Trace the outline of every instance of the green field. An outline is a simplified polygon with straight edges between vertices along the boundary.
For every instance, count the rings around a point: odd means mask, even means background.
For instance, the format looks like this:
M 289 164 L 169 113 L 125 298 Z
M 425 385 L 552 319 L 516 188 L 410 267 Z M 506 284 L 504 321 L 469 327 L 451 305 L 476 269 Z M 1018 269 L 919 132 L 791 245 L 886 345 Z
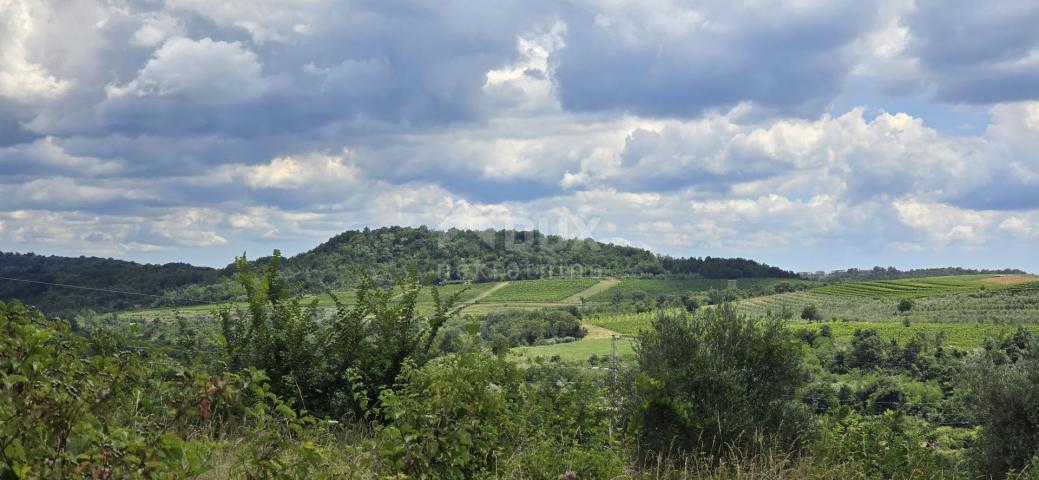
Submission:
M 824 320 L 879 321 L 899 321 L 906 317 L 912 322 L 933 322 L 948 323 L 967 322 L 1023 324 L 1039 323 L 1039 283 L 1028 283 L 1017 285 L 989 285 L 981 282 L 982 276 L 969 277 L 939 277 L 915 280 L 917 286 L 929 284 L 931 294 L 924 295 L 918 288 L 917 295 L 898 295 L 890 293 L 872 296 L 861 292 L 876 291 L 876 284 L 890 282 L 860 282 L 826 286 L 805 291 L 745 299 L 736 304 L 741 312 L 754 316 L 778 315 L 785 311 L 798 317 L 805 306 L 816 305 Z M 914 297 L 915 307 L 909 313 L 899 314 L 896 308 L 899 300 L 905 297 Z M 939 295 L 937 291 L 946 292 Z
M 482 302 L 559 302 L 569 297 L 577 294 L 597 284 L 601 281 L 599 279 L 551 279 L 512 281 L 502 288 L 498 289 L 482 300 Z
M 747 299 L 737 302 L 737 310 L 748 315 L 764 317 L 770 315 L 782 316 L 784 312 L 799 318 L 801 312 L 807 305 L 816 305 L 824 320 L 847 319 L 855 321 L 882 321 L 892 319 L 897 313 L 898 299 L 877 299 L 855 296 L 840 296 L 820 293 L 817 288 L 813 290 L 780 294 Z
M 585 319 L 584 323 L 596 325 L 617 333 L 624 335 L 637 335 L 641 329 L 648 327 L 655 316 L 662 314 L 679 314 L 684 312 L 684 309 L 672 308 L 640 313 L 609 313 Z
M 722 279 L 684 278 L 624 278 L 615 286 L 590 297 L 588 301 L 599 302 L 610 302 L 618 292 L 626 300 L 630 300 L 633 292 L 644 292 L 650 300 L 660 295 L 671 294 L 684 294 L 692 292 L 700 292 L 712 290 L 721 290 L 729 287 L 729 281 Z M 810 281 L 795 279 L 761 278 L 747 278 L 735 280 L 736 289 L 750 290 L 756 287 L 767 288 L 779 283 L 802 284 L 810 284 L 815 283 Z
M 934 277 L 915 279 L 839 283 L 812 289 L 817 293 L 845 297 L 856 297 L 880 299 L 885 298 L 918 298 L 968 292 L 978 290 L 983 287 L 993 289 L 1010 288 L 1005 286 L 993 285 L 988 285 L 983 281 L 991 275 L 965 275 L 959 276 Z
M 792 328 L 821 329 L 824 325 L 829 327 L 836 342 L 850 342 L 854 336 L 856 330 L 872 329 L 876 330 L 879 336 L 885 340 L 895 339 L 901 344 L 912 338 L 918 333 L 924 333 L 933 338 L 940 333 L 943 335 L 943 344 L 968 349 L 981 347 L 987 338 L 999 338 L 1000 336 L 1012 334 L 1019 327 L 1012 325 L 950 323 L 920 323 L 907 326 L 900 323 L 886 322 L 826 322 L 824 323 L 805 323 L 792 325 Z M 1033 333 L 1039 333 L 1039 325 L 1028 325 L 1023 327 Z
M 612 355 L 612 338 L 599 338 L 597 339 L 589 339 L 573 342 L 550 345 L 534 346 L 513 348 L 509 351 L 513 356 L 530 358 L 539 357 L 552 357 L 557 356 L 563 360 L 583 362 L 594 355 L 602 357 Z M 633 343 L 631 339 L 620 339 L 616 341 L 618 358 L 622 360 L 629 359 L 634 356 Z

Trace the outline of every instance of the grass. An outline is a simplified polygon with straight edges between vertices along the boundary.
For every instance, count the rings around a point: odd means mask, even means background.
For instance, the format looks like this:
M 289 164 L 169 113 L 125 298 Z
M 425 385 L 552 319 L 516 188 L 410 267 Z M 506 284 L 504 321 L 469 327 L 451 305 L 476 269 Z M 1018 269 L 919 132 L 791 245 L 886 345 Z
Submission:
M 510 281 L 506 286 L 495 291 L 481 301 L 483 302 L 560 302 L 594 286 L 601 281 L 597 279 L 543 279 L 535 280 Z
M 598 302 L 611 302 L 615 294 L 620 293 L 625 300 L 630 300 L 633 292 L 644 292 L 650 300 L 660 295 L 671 294 L 679 295 L 693 292 L 702 292 L 714 289 L 719 290 L 728 288 L 729 280 L 719 279 L 689 278 L 627 278 L 621 280 L 617 285 L 596 294 L 588 298 L 589 301 Z M 814 282 L 796 279 L 758 278 L 735 279 L 736 288 L 744 290 L 750 290 L 757 287 L 766 288 L 782 282 L 794 284 L 810 284 Z
M 639 313 L 613 313 L 605 314 L 586 319 L 585 323 L 595 325 L 623 335 L 637 335 L 643 329 L 648 327 L 655 316 L 666 313 L 673 314 L 683 313 L 685 309 L 679 309 L 675 308 Z
M 584 362 L 594 355 L 599 356 L 611 356 L 613 339 L 607 338 L 598 338 L 596 339 L 585 339 L 573 342 L 539 346 L 519 347 L 511 349 L 510 354 L 517 357 L 525 358 L 545 357 L 549 358 L 557 356 L 562 360 Z M 631 340 L 622 339 L 617 341 L 618 359 L 629 359 L 634 357 L 634 352 Z
M 981 347 L 987 338 L 997 338 L 1003 335 L 1010 335 L 1019 327 L 1012 325 L 982 324 L 950 323 L 911 323 L 908 327 L 900 323 L 886 322 L 827 322 L 823 323 L 799 323 L 790 325 L 795 329 L 813 329 L 818 330 L 827 325 L 832 332 L 835 342 L 842 343 L 851 342 L 856 330 L 871 329 L 876 330 L 879 336 L 885 340 L 895 339 L 901 344 L 911 339 L 918 333 L 923 333 L 933 337 L 941 333 L 943 337 L 943 344 L 969 349 Z M 1022 326 L 1033 333 L 1039 333 L 1039 325 Z

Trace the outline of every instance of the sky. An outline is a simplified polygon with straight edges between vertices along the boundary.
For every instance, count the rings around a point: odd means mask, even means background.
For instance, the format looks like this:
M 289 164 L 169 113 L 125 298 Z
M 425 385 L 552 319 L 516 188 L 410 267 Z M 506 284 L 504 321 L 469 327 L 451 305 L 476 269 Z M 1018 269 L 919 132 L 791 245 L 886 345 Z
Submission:
M 394 225 L 471 228 L 519 228 L 643 247 L 665 254 L 684 256 L 745 256 L 797 271 L 893 265 L 899 267 L 955 266 L 1039 270 L 1039 16 L 1039 2 L 943 0 L 762 0 L 685 2 L 669 0 L 375 1 L 323 0 L 0 0 L 0 251 L 106 256 L 156 263 L 179 261 L 223 267 L 237 254 L 302 253 L 343 230 Z

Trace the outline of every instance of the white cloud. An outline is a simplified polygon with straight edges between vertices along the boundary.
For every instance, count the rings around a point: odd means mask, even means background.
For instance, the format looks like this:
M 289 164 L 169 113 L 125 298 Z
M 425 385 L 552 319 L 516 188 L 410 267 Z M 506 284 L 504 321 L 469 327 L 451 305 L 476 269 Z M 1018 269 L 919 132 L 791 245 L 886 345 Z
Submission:
M 992 224 L 994 213 L 966 210 L 938 203 L 927 203 L 908 199 L 894 202 L 893 206 L 897 212 L 898 218 L 902 223 L 921 232 L 930 241 L 942 246 L 950 244 L 959 244 L 967 246 L 977 246 L 983 244 L 989 234 L 988 230 Z
M 38 27 L 38 19 L 43 7 L 28 0 L 0 0 L 0 12 L 4 12 L 0 17 L 0 96 L 20 102 L 32 102 L 40 100 L 51 100 L 61 96 L 72 86 L 72 81 L 55 77 L 43 66 L 30 60 L 25 43 Z
M 156 47 L 169 38 L 183 35 L 184 31 L 184 27 L 180 20 L 173 16 L 165 12 L 161 12 L 145 15 L 140 26 L 134 33 L 130 40 L 134 44 L 146 47 Z
M 165 42 L 138 73 L 135 79 L 124 85 L 111 84 L 105 89 L 109 100 L 131 97 L 167 97 L 194 102 L 203 102 L 220 105 L 255 98 L 263 94 L 269 84 L 262 74 L 262 68 L 257 55 L 238 42 L 215 41 L 208 37 L 197 41 L 182 37 L 174 37 Z
M 557 19 L 548 30 L 519 37 L 517 43 L 519 58 L 509 66 L 488 71 L 483 88 L 485 93 L 510 107 L 526 110 L 533 110 L 541 108 L 557 110 L 559 106 L 555 84 L 552 57 L 555 52 L 565 47 L 566 24 Z
M 232 167 L 243 174 L 248 185 L 253 188 L 266 188 L 289 189 L 312 188 L 331 184 L 344 187 L 356 181 L 360 175 L 357 168 L 345 162 L 346 151 L 343 155 L 330 155 L 322 153 L 314 153 L 298 156 L 286 156 L 273 159 L 269 164 L 250 167 Z

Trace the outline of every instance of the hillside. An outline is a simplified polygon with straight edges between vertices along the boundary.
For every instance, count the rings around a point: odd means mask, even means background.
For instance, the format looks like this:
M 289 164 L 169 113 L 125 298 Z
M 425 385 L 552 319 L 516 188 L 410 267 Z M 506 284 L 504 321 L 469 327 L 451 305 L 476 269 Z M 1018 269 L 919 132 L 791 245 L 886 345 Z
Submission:
M 793 278 L 793 273 L 747 259 L 701 258 L 675 258 L 657 255 L 645 249 L 604 243 L 589 239 L 566 239 L 534 231 L 492 230 L 481 231 L 459 230 L 437 231 L 422 227 L 387 227 L 344 232 L 310 250 L 286 259 L 283 263 L 285 277 L 302 292 L 319 293 L 328 288 L 338 290 L 351 287 L 361 270 L 385 281 L 415 265 L 421 274 L 437 283 L 501 281 L 561 277 L 658 276 L 677 275 L 718 279 L 760 278 Z M 215 269 L 184 264 L 146 265 L 126 261 L 89 257 L 61 257 L 26 254 L 3 254 L 0 258 L 0 276 L 37 281 L 209 301 L 226 299 L 229 293 L 225 280 L 232 272 L 231 268 Z M 83 310 L 110 311 L 149 306 L 169 306 L 170 302 L 157 298 L 92 290 L 81 290 L 22 282 L 0 281 L 0 300 L 16 299 L 54 313 Z M 265 264 L 269 256 L 252 260 L 258 266 Z
M 27 281 L 0 280 L 0 302 L 17 299 L 26 304 L 38 306 L 45 311 L 53 313 L 85 309 L 108 311 L 154 305 L 162 300 L 147 295 L 162 295 L 166 291 L 177 290 L 184 295 L 203 295 L 199 288 L 192 290 L 187 287 L 219 284 L 227 272 L 212 268 L 194 266 L 183 263 L 169 263 L 164 265 L 146 264 L 108 258 L 88 257 L 64 257 L 0 252 L 0 277 L 18 279 Z M 91 289 L 77 289 L 49 284 L 84 286 Z M 131 295 L 119 292 L 134 292 L 146 295 Z
M 566 239 L 534 231 L 494 230 L 477 231 L 461 230 L 435 231 L 427 228 L 388 227 L 371 230 L 345 232 L 312 249 L 284 261 L 285 274 L 310 292 L 325 286 L 336 288 L 351 286 L 358 267 L 378 276 L 388 276 L 415 264 L 422 274 L 433 276 L 437 282 L 517 280 L 553 277 L 591 276 L 691 275 L 719 279 L 731 279 L 756 277 L 793 278 L 793 273 L 746 259 L 702 258 L 674 258 L 657 255 L 645 249 L 604 243 L 589 239 Z

